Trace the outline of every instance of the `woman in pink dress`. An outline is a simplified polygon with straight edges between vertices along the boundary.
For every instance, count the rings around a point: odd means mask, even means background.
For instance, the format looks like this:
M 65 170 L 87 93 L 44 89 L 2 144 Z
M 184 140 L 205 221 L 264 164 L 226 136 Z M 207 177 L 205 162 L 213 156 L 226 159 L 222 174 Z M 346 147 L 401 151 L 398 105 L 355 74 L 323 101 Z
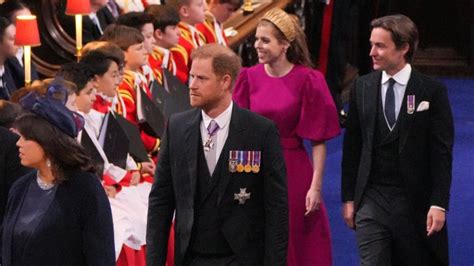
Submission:
M 289 224 L 288 266 L 297 266 L 332 265 L 330 230 L 326 210 L 322 201 L 321 191 L 326 153 L 326 141 L 338 135 L 340 131 L 336 109 L 322 74 L 311 67 L 305 36 L 299 25 L 286 13 L 280 9 L 273 9 L 266 13 L 257 26 L 255 47 L 261 64 L 242 70 L 235 87 L 233 98 L 238 105 L 260 114 L 274 121 L 278 127 L 285 159 L 288 177 Z M 303 139 L 311 140 L 313 165 L 303 146 Z

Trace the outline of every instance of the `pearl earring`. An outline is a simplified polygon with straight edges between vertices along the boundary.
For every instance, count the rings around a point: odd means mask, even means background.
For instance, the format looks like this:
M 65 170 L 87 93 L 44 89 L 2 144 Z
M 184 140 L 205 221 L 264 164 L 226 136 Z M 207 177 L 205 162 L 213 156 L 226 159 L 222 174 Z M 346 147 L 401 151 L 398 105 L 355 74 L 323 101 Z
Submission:
M 47 167 L 51 167 L 51 163 L 50 159 L 47 159 L 46 163 Z

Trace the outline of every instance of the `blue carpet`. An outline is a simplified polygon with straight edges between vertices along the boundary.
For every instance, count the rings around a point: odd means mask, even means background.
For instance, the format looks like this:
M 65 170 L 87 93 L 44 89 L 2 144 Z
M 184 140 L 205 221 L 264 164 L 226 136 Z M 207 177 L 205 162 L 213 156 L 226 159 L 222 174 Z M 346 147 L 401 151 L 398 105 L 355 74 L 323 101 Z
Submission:
M 455 140 L 450 210 L 448 214 L 448 225 L 451 265 L 474 265 L 474 189 L 474 115 L 474 80 L 442 79 L 447 86 L 455 123 Z M 354 233 L 345 226 L 341 216 L 340 185 L 340 164 L 342 156 L 342 135 L 328 143 L 328 155 L 323 190 L 331 227 L 333 248 L 334 265 L 343 266 L 358 265 L 358 257 Z

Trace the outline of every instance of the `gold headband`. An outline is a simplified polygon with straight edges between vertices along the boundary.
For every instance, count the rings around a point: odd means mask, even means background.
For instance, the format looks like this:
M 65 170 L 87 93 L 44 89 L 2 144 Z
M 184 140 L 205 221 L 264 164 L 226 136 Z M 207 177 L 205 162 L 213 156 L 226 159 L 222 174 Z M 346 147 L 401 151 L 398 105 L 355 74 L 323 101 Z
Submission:
M 276 26 L 283 34 L 287 39 L 287 40 L 291 42 L 296 39 L 296 34 L 294 22 L 293 18 L 283 10 L 278 8 L 275 8 L 265 13 L 261 20 L 266 20 L 270 22 Z

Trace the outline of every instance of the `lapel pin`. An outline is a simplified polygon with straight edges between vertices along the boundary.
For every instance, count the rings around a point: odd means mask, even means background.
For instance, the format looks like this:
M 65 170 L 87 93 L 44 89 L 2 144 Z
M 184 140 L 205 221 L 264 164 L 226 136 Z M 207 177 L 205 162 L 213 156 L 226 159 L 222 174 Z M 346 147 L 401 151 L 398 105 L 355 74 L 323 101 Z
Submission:
M 407 98 L 407 113 L 409 114 L 413 114 L 415 110 L 415 95 L 408 95 Z

